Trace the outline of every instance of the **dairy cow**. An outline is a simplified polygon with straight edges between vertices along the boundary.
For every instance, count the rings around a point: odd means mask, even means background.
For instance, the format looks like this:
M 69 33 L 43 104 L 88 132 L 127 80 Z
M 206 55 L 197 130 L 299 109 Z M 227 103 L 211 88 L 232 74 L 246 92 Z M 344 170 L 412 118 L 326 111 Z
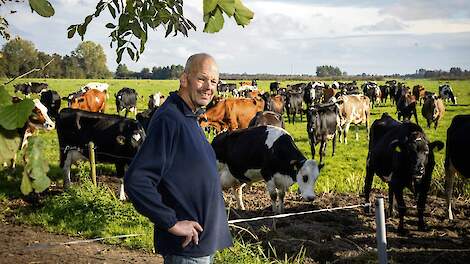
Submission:
M 396 199 L 398 205 L 399 219 L 398 233 L 407 233 L 404 224 L 404 218 L 406 211 L 406 207 L 403 195 L 403 190 L 406 187 L 412 191 L 417 200 L 418 220 L 418 230 L 425 230 L 424 214 L 427 196 L 430 186 L 432 173 L 435 165 L 434 153 L 433 152 L 435 148 L 442 149 L 444 144 L 440 141 L 429 142 L 425 134 L 419 125 L 409 122 L 400 122 L 395 120 L 386 113 L 382 117 L 373 123 L 370 130 L 369 145 L 369 150 L 366 165 L 366 175 L 364 188 L 365 202 L 369 204 L 369 199 L 373 178 L 375 174 L 388 184 L 389 202 L 389 216 L 393 215 L 393 200 Z M 366 212 L 371 209 L 366 206 Z
M 141 144 L 145 138 L 145 133 L 142 127 L 137 121 L 116 115 L 111 115 L 100 113 L 89 112 L 76 109 L 66 108 L 60 111 L 57 121 L 57 131 L 60 150 L 60 166 L 63 170 L 64 174 L 64 187 L 67 188 L 71 184 L 70 173 L 70 166 L 80 160 L 86 160 L 89 156 L 89 149 L 88 145 L 91 140 L 95 145 L 95 157 L 97 162 L 110 163 L 115 164 L 118 177 L 122 178 L 125 172 L 125 168 L 129 165 Z M 123 187 L 121 183 L 120 199 L 125 199 Z
M 422 109 L 422 114 L 425 119 L 426 119 L 427 123 L 427 127 L 430 128 L 431 123 L 434 123 L 434 129 L 437 129 L 438 123 L 442 118 L 444 114 L 445 110 L 445 107 L 443 101 L 435 95 L 433 94 L 429 94 L 425 96 L 425 97 Z
M 448 219 L 453 220 L 452 206 L 453 188 L 455 177 L 458 173 L 459 174 L 466 178 L 470 178 L 470 164 L 468 158 L 468 152 L 470 148 L 470 115 L 456 115 L 453 119 L 451 124 L 447 131 L 446 149 L 445 164 L 444 162 L 445 171 L 446 199 L 448 210 Z
M 284 210 L 284 201 L 285 193 L 294 182 L 298 183 L 299 187 L 299 192 L 304 200 L 311 201 L 315 198 L 314 187 L 316 181 L 319 175 L 319 168 L 315 160 L 307 160 L 295 144 L 292 137 L 284 129 L 272 126 L 259 126 L 220 134 L 213 139 L 212 146 L 216 154 L 221 182 L 223 189 L 233 188 L 237 195 L 237 201 L 239 208 L 244 209 L 242 198 L 242 187 L 247 184 L 259 181 L 265 181 L 272 203 L 272 208 L 275 213 L 282 213 Z
M 124 87 L 115 94 L 116 107 L 118 115 L 122 110 L 125 110 L 125 117 L 127 117 L 128 112 L 134 112 L 134 114 L 137 114 L 137 101 L 138 95 L 135 89 Z
M 40 102 L 47 108 L 49 116 L 54 119 L 56 119 L 61 105 L 61 98 L 59 94 L 56 91 L 52 90 L 48 90 L 46 91 L 41 93 Z

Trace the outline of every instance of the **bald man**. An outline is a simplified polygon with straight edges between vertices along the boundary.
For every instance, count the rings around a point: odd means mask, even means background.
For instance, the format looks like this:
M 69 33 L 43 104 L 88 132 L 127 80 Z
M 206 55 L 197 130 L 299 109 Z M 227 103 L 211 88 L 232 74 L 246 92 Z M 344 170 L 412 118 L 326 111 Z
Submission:
M 125 176 L 125 190 L 138 212 L 149 218 L 154 224 L 154 241 L 156 251 L 164 257 L 164 263 L 212 263 L 216 251 L 232 245 L 232 240 L 228 227 L 220 181 L 217 169 L 215 153 L 198 124 L 197 118 L 201 112 L 201 108 L 210 102 L 215 94 L 219 77 L 218 67 L 215 61 L 209 54 L 194 54 L 188 58 L 184 71 L 180 78 L 180 86 L 177 93 L 173 92 L 153 116 L 150 122 L 146 139 L 131 164 Z

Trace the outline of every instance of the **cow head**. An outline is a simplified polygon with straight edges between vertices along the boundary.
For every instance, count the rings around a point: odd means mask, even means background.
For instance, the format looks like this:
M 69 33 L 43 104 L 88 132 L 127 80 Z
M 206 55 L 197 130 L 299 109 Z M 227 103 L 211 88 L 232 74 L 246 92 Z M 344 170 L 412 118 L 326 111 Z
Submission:
M 55 128 L 55 124 L 51 119 L 48 114 L 48 109 L 38 100 L 40 99 L 34 99 L 33 101 L 35 105 L 35 106 L 32 113 L 29 118 L 29 123 L 34 126 L 38 128 L 41 128 L 49 131 Z
M 313 201 L 315 198 L 315 194 L 314 190 L 315 184 L 319 175 L 319 172 L 322 166 L 318 166 L 317 162 L 309 159 L 310 160 L 299 161 L 301 162 L 294 161 L 290 162 L 295 166 L 296 171 L 298 169 L 297 176 L 296 174 L 296 179 L 298 186 L 298 191 L 304 200 L 309 201 Z
M 443 148 L 443 143 L 440 141 L 436 141 L 429 143 L 425 135 L 422 131 L 415 131 L 410 133 L 410 135 L 406 137 L 404 142 L 399 142 L 399 140 L 395 140 L 391 142 L 392 147 L 400 154 L 402 158 L 400 160 L 405 162 L 399 163 L 405 171 L 405 173 L 412 176 L 412 182 L 414 186 L 420 184 L 425 174 L 428 167 L 429 158 L 432 152 L 436 146 L 439 150 Z

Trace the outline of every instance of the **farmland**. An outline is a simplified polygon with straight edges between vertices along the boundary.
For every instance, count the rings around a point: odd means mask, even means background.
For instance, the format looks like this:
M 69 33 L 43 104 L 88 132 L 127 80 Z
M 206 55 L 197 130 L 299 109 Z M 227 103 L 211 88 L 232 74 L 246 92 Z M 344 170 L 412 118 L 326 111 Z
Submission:
M 240 232 L 238 239 L 249 242 L 237 242 L 233 250 L 253 253 L 256 257 L 248 256 L 244 259 L 232 259 L 229 251 L 225 250 L 217 256 L 217 261 L 229 263 L 244 263 L 248 260 L 261 263 L 266 259 L 273 259 L 273 253 L 277 254 L 274 259 L 284 259 L 284 252 L 292 258 L 285 262 L 294 262 L 299 259 L 322 262 L 326 260 L 343 259 L 361 256 L 370 259 L 373 254 L 367 249 L 373 247 L 373 217 L 365 216 L 360 209 L 349 212 L 339 213 L 329 213 L 297 219 L 290 222 L 286 220 L 277 222 L 277 230 L 272 229 L 272 221 L 253 224 L 249 228 L 258 238 L 259 242 L 246 233 Z M 95 188 L 86 181 L 89 169 L 87 164 L 83 164 L 74 169 L 84 183 L 82 188 L 75 188 L 65 194 L 48 196 L 44 207 L 20 209 L 17 213 L 19 221 L 41 225 L 52 231 L 74 235 L 79 234 L 90 237 L 129 233 L 142 233 L 151 234 L 152 227 L 147 220 L 137 214 L 129 203 L 121 205 L 107 188 Z M 331 143 L 328 144 L 325 165 L 320 174 L 315 190 L 319 198 L 313 203 L 303 203 L 292 193 L 287 196 L 286 211 L 293 212 L 329 207 L 342 206 L 363 202 L 359 196 L 363 189 L 368 142 L 365 127 L 359 127 L 359 141 L 354 140 L 354 128 L 351 127 L 348 144 L 337 143 L 336 156 L 331 157 Z M 451 247 L 453 239 L 468 249 L 470 225 L 468 218 L 469 211 L 468 202 L 470 195 L 470 185 L 461 181 L 458 193 L 461 197 L 457 202 L 457 219 L 465 219 L 456 225 L 443 223 L 445 216 L 443 200 L 439 197 L 443 191 L 443 170 L 444 150 L 436 152 L 436 166 L 433 175 L 431 194 L 438 197 L 431 197 L 427 210 L 433 234 L 414 232 L 415 239 L 406 240 L 410 248 L 414 242 L 417 248 L 426 244 L 424 240 L 443 243 L 437 247 Z M 147 108 L 147 101 L 150 94 L 159 91 L 166 95 L 178 87 L 178 81 L 132 80 L 105 80 L 110 86 L 110 97 L 107 102 L 106 113 L 116 113 L 114 94 L 123 87 L 133 87 L 142 97 L 138 103 L 138 109 L 143 110 Z M 423 128 L 430 141 L 439 140 L 445 142 L 447 129 L 451 123 L 452 117 L 458 114 L 470 114 L 470 81 L 449 81 L 458 99 L 458 105 L 446 105 L 446 112 L 437 129 Z M 241 217 L 251 217 L 270 214 L 269 198 L 262 184 L 246 190 L 245 200 L 248 209 L 245 213 L 236 209 L 230 212 Z M 56 131 L 46 133 L 41 131 L 40 135 L 46 142 L 44 153 L 50 164 L 49 176 L 58 183 L 50 189 L 59 193 L 62 179 L 59 163 L 59 150 Z M 298 119 L 295 125 L 286 123 L 286 130 L 293 136 L 296 143 L 305 156 L 310 158 L 310 148 L 306 131 L 306 116 L 301 123 Z M 61 96 L 65 96 L 89 82 L 103 80 L 82 80 L 36 79 L 31 81 L 46 81 L 52 89 L 58 91 Z M 98 165 L 100 180 L 112 189 L 118 184 L 110 175 L 115 174 L 113 165 Z M 143 238 L 134 238 L 128 239 L 123 243 L 134 248 L 151 249 L 152 238 L 149 234 Z M 386 111 L 396 118 L 395 107 L 388 102 L 371 110 L 371 123 Z M 431 80 L 404 80 L 409 87 L 419 83 L 429 91 L 437 92 L 439 82 Z M 405 243 L 394 232 L 398 222 L 394 219 L 389 221 L 393 246 L 399 248 L 399 243 Z M 17 190 L 7 189 L 5 185 L 0 187 L 0 202 L 16 195 Z M 375 195 L 385 192 L 386 186 L 376 176 L 373 187 Z M 1 171 L 0 176 L 10 179 L 10 188 L 17 187 L 7 171 Z M 269 81 L 259 81 L 258 86 L 264 91 L 269 91 Z M 352 253 L 347 250 L 353 244 L 367 253 Z M 425 122 L 418 105 L 418 116 L 420 125 L 424 126 Z M 412 212 L 408 223 L 412 230 L 416 214 Z M 355 239 L 348 236 L 362 232 L 363 237 Z M 82 210 L 83 215 L 77 219 L 75 210 Z M 425 261 L 435 256 L 431 255 L 416 260 Z M 13 88 L 11 83 L 6 89 L 13 95 Z M 445 241 L 440 241 L 437 236 L 450 237 Z M 398 256 L 394 259 L 399 263 L 405 261 Z M 295 82 L 281 82 L 282 87 Z M 408 199 L 406 204 L 411 205 L 413 199 Z M 260 252 L 271 252 L 260 256 Z M 90 208 L 81 207 L 86 203 Z M 327 243 L 321 246 L 315 245 L 319 243 Z M 336 221 L 338 226 L 331 225 Z M 227 201 L 232 200 L 227 196 Z

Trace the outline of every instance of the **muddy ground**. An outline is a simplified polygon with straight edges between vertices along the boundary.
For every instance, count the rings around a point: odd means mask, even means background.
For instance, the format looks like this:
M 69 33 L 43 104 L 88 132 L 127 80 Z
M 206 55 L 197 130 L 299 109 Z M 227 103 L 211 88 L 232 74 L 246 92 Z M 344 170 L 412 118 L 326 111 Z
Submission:
M 272 220 L 263 220 L 247 223 L 235 224 L 250 231 L 232 228 L 232 234 L 243 237 L 245 241 L 260 242 L 267 253 L 270 246 L 275 247 L 278 258 L 283 259 L 285 254 L 292 256 L 305 249 L 305 263 L 377 263 L 374 211 L 369 216 L 363 212 L 363 208 L 351 209 L 289 217 L 276 220 L 275 229 Z M 444 199 L 433 196 L 428 198 L 425 218 L 429 230 L 422 232 L 417 231 L 417 214 L 416 207 L 411 195 L 407 195 L 406 200 L 408 208 L 408 215 L 405 219 L 406 228 L 410 231 L 408 235 L 402 236 L 397 233 L 398 216 L 386 220 L 387 230 L 388 256 L 390 263 L 469 263 L 470 255 L 470 203 L 461 199 L 455 199 L 454 216 L 455 220 L 451 222 L 447 220 Z M 0 263 L 162 263 L 161 257 L 137 250 L 130 250 L 115 246 L 94 243 L 64 246 L 56 244 L 78 239 L 60 235 L 50 234 L 38 228 L 18 225 L 6 218 L 0 221 Z M 286 198 L 286 213 L 290 213 L 361 204 L 364 200 L 356 194 L 319 194 L 314 202 L 303 202 L 295 193 L 287 193 Z M 244 189 L 244 199 L 246 210 L 230 209 L 229 219 L 248 218 L 272 215 L 270 199 L 262 183 Z M 102 175 L 98 180 L 110 185 L 117 192 L 120 183 L 117 179 Z M 224 193 L 227 203 L 233 208 L 235 204 L 232 194 Z M 386 194 L 376 191 L 371 194 L 372 202 L 375 196 Z M 17 202 L 15 206 L 23 206 L 22 202 Z
M 263 220 L 239 225 L 249 230 L 259 239 L 254 239 L 252 235 L 244 231 L 239 232 L 246 240 L 255 241 L 261 241 L 265 244 L 270 243 L 276 250 L 278 256 L 294 255 L 303 247 L 306 251 L 306 263 L 376 263 L 376 246 L 374 209 L 370 215 L 366 215 L 362 208 L 295 216 L 276 220 L 274 229 L 272 220 Z M 434 196 L 429 197 L 426 209 L 425 220 L 428 225 L 429 230 L 422 232 L 417 231 L 417 211 L 412 196 L 407 196 L 406 202 L 409 209 L 405 222 L 409 234 L 405 236 L 397 235 L 398 216 L 386 220 L 389 263 L 469 263 L 470 255 L 470 203 L 457 199 L 454 211 L 454 222 L 448 222 L 446 214 L 445 200 Z M 340 207 L 364 203 L 363 198 L 353 194 L 320 194 L 314 202 L 302 202 L 294 193 L 289 193 L 286 197 L 286 213 L 292 213 L 327 208 Z M 235 209 L 231 211 L 230 219 L 247 218 L 272 214 L 271 203 L 263 185 L 258 185 L 252 188 L 245 187 L 244 192 L 245 211 Z M 375 191 L 372 195 L 372 202 L 377 195 L 386 194 Z M 226 199 L 235 207 L 235 201 L 226 195 Z

